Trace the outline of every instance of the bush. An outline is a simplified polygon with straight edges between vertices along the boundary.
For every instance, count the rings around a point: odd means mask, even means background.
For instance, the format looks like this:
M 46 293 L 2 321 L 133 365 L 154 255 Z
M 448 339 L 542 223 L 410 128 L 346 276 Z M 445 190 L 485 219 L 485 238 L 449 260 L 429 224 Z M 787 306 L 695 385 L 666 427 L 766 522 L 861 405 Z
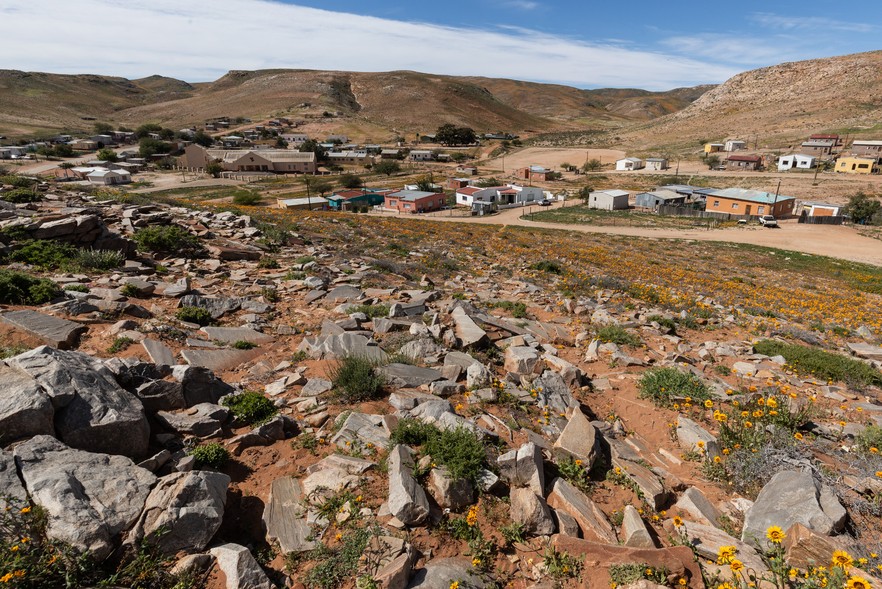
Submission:
M 347 314 L 362 313 L 371 318 L 388 317 L 390 306 L 381 304 L 371 305 L 361 305 L 349 306 L 346 311 Z
M 262 257 L 258 262 L 257 267 L 263 269 L 276 269 L 280 268 L 280 264 L 276 259 L 269 257 Z
M 801 374 L 810 374 L 821 379 L 844 382 L 852 386 L 882 385 L 882 373 L 867 364 L 840 354 L 833 353 L 806 346 L 795 344 L 789 344 L 772 340 L 762 340 L 754 345 L 754 349 L 757 353 L 772 356 L 780 355 L 784 357 L 792 369 Z
M 877 454 L 882 448 L 882 427 L 874 425 L 870 425 L 858 434 L 856 440 L 856 445 L 861 452 L 867 454 Z
M 84 293 L 88 293 L 90 291 L 89 287 L 83 284 L 75 283 L 77 284 L 68 284 L 64 286 L 63 291 L 72 291 Z
M 107 352 L 113 354 L 123 351 L 129 347 L 130 345 L 134 343 L 134 340 L 128 337 L 118 337 L 113 341 L 112 345 L 108 348 Z
M 55 269 L 72 264 L 72 260 L 77 256 L 77 251 L 72 245 L 52 240 L 29 240 L 9 255 L 10 261 L 25 263 L 45 269 Z
M 514 318 L 522 319 L 527 317 L 527 309 L 526 304 L 522 302 L 502 301 L 498 301 L 487 305 L 492 308 L 498 308 L 506 310 L 510 312 Z
M 426 423 L 414 418 L 403 418 L 398 421 L 396 427 L 391 431 L 390 440 L 395 444 L 402 444 L 410 446 L 422 446 L 433 436 L 438 435 L 439 431 L 435 425 Z
M 232 200 L 233 204 L 243 206 L 251 206 L 255 205 L 261 201 L 261 197 L 257 194 L 249 192 L 238 192 L 234 195 Z
M 0 304 L 38 305 L 46 303 L 59 296 L 62 292 L 55 283 L 47 279 L 37 278 L 24 273 L 5 270 L 0 270 Z
M 17 188 L 10 191 L 0 193 L 0 199 L 4 200 L 4 201 L 17 204 L 35 202 L 42 200 L 42 198 L 40 194 L 28 188 Z
M 348 404 L 361 402 L 380 398 L 383 393 L 384 378 L 377 373 L 375 363 L 369 359 L 353 356 L 343 358 L 333 367 L 330 375 L 338 397 L 343 402 Z
M 639 346 L 643 343 L 640 338 L 620 326 L 614 325 L 600 327 L 596 332 L 596 336 L 598 340 L 607 343 L 614 343 L 621 346 L 624 345 L 635 347 Z
M 486 460 L 486 453 L 482 442 L 475 433 L 464 427 L 440 431 L 436 434 L 430 436 L 424 447 L 425 454 L 431 455 L 434 462 L 447 468 L 451 476 L 455 479 L 466 479 L 477 485 L 480 476 L 480 472 Z
M 258 425 L 267 422 L 278 413 L 278 410 L 271 400 L 259 393 L 252 391 L 245 391 L 245 392 L 228 396 L 223 399 L 222 405 L 230 409 L 231 411 L 238 420 L 249 425 Z
M 532 269 L 558 275 L 563 273 L 563 269 L 561 267 L 557 262 L 546 260 L 542 260 L 531 265 L 531 269 Z
M 105 270 L 109 270 L 117 268 L 123 265 L 127 259 L 123 252 L 115 250 L 98 250 L 90 248 L 78 250 L 75 257 L 75 263 L 82 268 L 88 269 Z
M 662 327 L 668 329 L 671 333 L 675 333 L 677 324 L 673 319 L 659 315 L 652 315 L 648 317 L 648 321 L 658 323 Z
M 176 225 L 150 227 L 138 230 L 134 233 L 133 238 L 137 245 L 139 250 L 147 252 L 194 256 L 202 254 L 203 250 L 198 238 L 192 235 L 185 229 Z
M 250 350 L 258 346 L 253 343 L 248 341 L 242 340 L 238 340 L 232 344 L 232 347 L 239 350 Z
M 211 314 L 208 310 L 200 307 L 184 306 L 177 311 L 176 316 L 179 320 L 190 323 L 194 323 L 203 326 L 209 325 L 214 322 Z
M 682 372 L 675 367 L 651 369 L 646 371 L 638 383 L 638 389 L 641 398 L 648 398 L 652 400 L 658 405 L 665 407 L 671 406 L 677 401 L 688 397 L 693 402 L 706 400 L 710 398 L 710 394 L 706 385 L 696 376 L 690 373 Z
M 199 445 L 188 452 L 194 457 L 198 468 L 207 467 L 215 469 L 220 469 L 229 461 L 230 455 L 227 449 L 219 443 L 210 443 Z

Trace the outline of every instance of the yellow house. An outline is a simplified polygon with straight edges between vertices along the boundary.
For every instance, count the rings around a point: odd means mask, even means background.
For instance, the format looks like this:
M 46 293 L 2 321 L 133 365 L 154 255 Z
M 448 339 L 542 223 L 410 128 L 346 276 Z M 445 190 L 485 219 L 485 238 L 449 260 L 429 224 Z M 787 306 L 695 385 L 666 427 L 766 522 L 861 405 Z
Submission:
M 706 143 L 704 146 L 704 154 L 708 154 L 722 151 L 724 147 L 724 144 L 718 143 Z
M 855 156 L 844 156 L 836 159 L 835 171 L 838 172 L 854 174 L 868 174 L 879 173 L 880 169 L 876 158 Z

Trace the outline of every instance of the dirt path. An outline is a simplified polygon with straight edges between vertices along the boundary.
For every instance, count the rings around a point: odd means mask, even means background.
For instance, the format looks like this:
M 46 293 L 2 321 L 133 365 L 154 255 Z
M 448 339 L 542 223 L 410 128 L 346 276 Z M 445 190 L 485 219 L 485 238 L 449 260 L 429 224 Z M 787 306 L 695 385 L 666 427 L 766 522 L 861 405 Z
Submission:
M 678 239 L 740 243 L 764 246 L 818 255 L 823 255 L 846 260 L 882 266 L 882 241 L 859 235 L 852 227 L 797 224 L 795 220 L 782 222 L 779 229 L 769 229 L 753 226 L 711 230 L 689 229 L 654 229 L 638 227 L 577 225 L 530 221 L 520 218 L 527 210 L 518 208 L 506 210 L 496 215 L 484 217 L 450 217 L 427 215 L 419 218 L 442 222 L 457 222 L 534 227 L 592 233 L 629 236 L 656 239 Z M 534 213 L 539 207 L 533 207 Z

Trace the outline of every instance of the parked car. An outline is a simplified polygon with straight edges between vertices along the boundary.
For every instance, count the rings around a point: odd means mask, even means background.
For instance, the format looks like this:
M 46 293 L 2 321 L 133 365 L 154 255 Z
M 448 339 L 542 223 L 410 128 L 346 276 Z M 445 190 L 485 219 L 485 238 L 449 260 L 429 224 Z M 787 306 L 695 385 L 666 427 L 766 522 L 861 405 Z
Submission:
M 771 215 L 764 215 L 759 218 L 759 223 L 765 227 L 775 228 L 779 226 L 775 217 Z
M 538 202 L 539 207 L 540 206 L 551 206 L 551 201 L 547 199 L 544 199 Z

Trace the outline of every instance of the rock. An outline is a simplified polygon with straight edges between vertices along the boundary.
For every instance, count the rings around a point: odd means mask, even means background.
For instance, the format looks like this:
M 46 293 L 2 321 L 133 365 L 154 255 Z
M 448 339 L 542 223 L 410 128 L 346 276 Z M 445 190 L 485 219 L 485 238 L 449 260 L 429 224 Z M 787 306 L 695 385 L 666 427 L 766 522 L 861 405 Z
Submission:
M 181 308 L 187 306 L 203 308 L 209 311 L 214 319 L 219 319 L 225 314 L 237 311 L 242 307 L 242 300 L 237 298 L 211 297 L 205 297 L 198 295 L 189 294 L 182 297 L 179 304 Z
M 398 353 L 418 361 L 423 361 L 428 358 L 433 360 L 443 355 L 443 348 L 437 344 L 430 338 L 419 338 L 406 343 L 398 350 Z M 423 325 L 421 324 L 413 324 L 416 325 Z
M 275 338 L 271 335 L 265 334 L 250 328 L 244 327 L 223 327 L 207 326 L 200 329 L 205 334 L 207 338 L 213 341 L 220 341 L 228 344 L 232 344 L 239 341 L 243 341 L 258 345 L 273 343 Z
M 847 345 L 852 354 L 862 358 L 873 360 L 878 360 L 882 361 L 882 346 L 877 346 L 864 343 L 859 343 L 849 342 Z
M 220 372 L 237 368 L 246 363 L 261 355 L 263 351 L 259 349 L 243 350 L 232 349 L 202 350 L 185 349 L 181 351 L 182 358 L 191 366 L 205 368 L 212 371 Z
M 545 353 L 542 357 L 550 367 L 559 373 L 567 386 L 571 388 L 582 387 L 585 377 L 581 369 L 567 361 L 551 354 Z
M 302 388 L 299 394 L 302 397 L 315 397 L 332 390 L 333 388 L 333 383 L 329 380 L 321 378 L 310 378 Z
M 784 531 L 797 522 L 802 524 L 807 528 L 823 535 L 831 535 L 842 530 L 847 518 L 847 513 L 830 488 L 817 482 L 809 471 L 792 470 L 778 472 L 761 490 L 753 505 L 746 513 L 742 536 L 742 541 L 750 543 L 756 541 L 765 542 L 765 534 L 768 527 L 777 525 Z
M 0 361 L 0 422 L 0 446 L 9 444 L 20 439 L 43 434 L 52 436 L 55 432 L 53 423 L 54 411 L 50 397 L 36 381 L 24 371 L 11 367 Z
M 80 336 L 87 331 L 87 327 L 78 323 L 47 315 L 31 310 L 19 310 L 4 313 L 0 316 L 0 320 L 37 337 L 50 346 L 61 349 L 70 349 L 75 346 Z
M 328 496 L 348 488 L 353 488 L 357 486 L 360 480 L 357 471 L 353 472 L 343 464 L 338 464 L 329 456 L 308 469 L 309 475 L 300 480 L 303 492 L 306 496 L 312 498 L 318 493 Z
M 445 467 L 431 469 L 428 484 L 429 491 L 440 507 L 459 511 L 474 502 L 475 496 L 475 490 L 470 481 L 463 479 L 454 479 Z
M 456 351 L 452 351 L 447 353 L 444 359 L 444 366 L 457 366 L 461 368 L 464 373 L 473 364 L 480 364 L 480 362 L 468 354 L 463 352 Z
M 656 544 L 636 508 L 631 505 L 625 505 L 622 524 L 622 533 L 624 537 L 623 545 L 638 548 L 656 548 Z
M 333 303 L 354 303 L 364 298 L 364 293 L 359 289 L 350 285 L 340 285 L 333 288 L 327 295 L 325 299 Z
M 450 589 L 452 582 L 457 582 L 459 587 L 466 589 L 485 589 L 489 584 L 474 570 L 469 560 L 461 558 L 432 559 L 423 568 L 416 570 L 409 584 L 407 589 Z
M 464 385 L 458 383 L 450 380 L 441 380 L 430 383 L 429 389 L 432 394 L 438 397 L 447 397 L 458 394 L 464 393 L 465 389 Z
M 429 515 L 430 507 L 425 492 L 413 476 L 412 472 L 414 464 L 411 452 L 407 447 L 399 444 L 393 447 L 388 456 L 388 466 L 389 492 L 388 505 L 391 514 L 405 525 L 410 526 L 418 525 L 424 522 Z
M 756 375 L 757 371 L 757 365 L 751 362 L 745 362 L 741 361 L 739 362 L 735 362 L 732 367 L 732 371 L 739 375 L 752 377 Z
M 401 390 L 390 393 L 389 402 L 392 407 L 398 410 L 412 410 L 422 403 L 433 401 L 444 403 L 448 403 L 438 396 L 417 391 Z
M 539 365 L 540 357 L 538 353 L 534 348 L 526 346 L 511 346 L 506 349 L 504 359 L 504 369 L 509 372 L 521 375 L 529 375 L 533 373 Z
M 163 297 L 174 298 L 180 297 L 189 293 L 190 291 L 190 278 L 185 277 L 178 280 L 174 283 L 165 283 L 161 284 L 161 294 Z
M 543 458 L 541 450 L 536 444 L 530 442 L 515 450 L 512 450 L 498 457 L 497 462 L 502 477 L 515 487 L 528 487 L 537 495 L 544 496 L 545 492 L 544 467 Z
M 305 498 L 299 481 L 292 477 L 283 477 L 273 481 L 265 507 L 262 520 L 269 541 L 277 541 L 283 552 L 303 552 L 313 549 L 316 545 L 313 531 L 307 522 L 303 504 Z
M 528 487 L 516 487 L 511 490 L 510 497 L 510 517 L 513 522 L 522 524 L 526 533 L 537 535 L 549 535 L 555 532 L 556 527 L 549 508 L 545 500 Z
M 396 388 L 416 388 L 422 385 L 437 381 L 443 378 L 439 371 L 429 368 L 424 368 L 407 364 L 393 363 L 379 368 L 379 373 L 384 376 L 389 385 Z
M 11 507 L 24 507 L 28 500 L 26 491 L 18 475 L 13 454 L 0 449 L 0 489 L 2 489 L 2 493 L 0 493 L 0 510 L 4 510 L 7 506 L 6 500 L 11 499 L 16 503 Z
M 678 415 L 676 433 L 680 447 L 688 451 L 701 453 L 711 457 L 721 455 L 721 451 L 716 438 L 706 430 L 692 420 L 687 418 L 682 415 Z
M 590 470 L 593 466 L 598 454 L 597 431 L 580 409 L 575 408 L 563 431 L 556 441 L 553 447 L 555 454 L 566 456 L 581 460 L 583 469 Z
M 752 545 L 742 542 L 716 527 L 689 522 L 685 526 L 687 535 L 690 539 L 690 544 L 698 556 L 716 561 L 720 546 L 736 546 L 738 558 L 749 568 L 759 573 L 767 570 L 762 558 Z M 665 524 L 666 531 L 673 537 L 681 533 L 668 520 Z
M 191 407 L 200 403 L 207 403 L 216 404 L 222 397 L 234 392 L 233 388 L 216 377 L 213 372 L 205 368 L 183 365 L 173 367 L 172 376 L 182 384 L 184 396 L 187 406 Z
M 156 380 L 139 385 L 135 390 L 135 394 L 141 402 L 147 412 L 152 414 L 162 410 L 166 410 L 181 409 L 186 407 L 186 403 L 183 392 L 183 385 L 179 382 L 160 380 Z
M 612 458 L 613 465 L 621 470 L 627 477 L 631 479 L 643 495 L 645 501 L 655 510 L 660 510 L 667 500 L 668 492 L 659 478 L 653 471 L 639 463 L 626 460 L 614 454 Z
M 274 589 L 274 586 L 247 548 L 237 544 L 229 543 L 211 549 L 209 552 L 216 560 L 218 568 L 222 571 L 226 579 L 226 589 Z
M 222 406 L 208 403 L 200 403 L 185 411 L 173 413 L 164 411 L 157 412 L 156 417 L 160 423 L 181 434 L 192 435 L 202 438 L 212 437 L 221 435 L 223 426 L 231 416 L 228 409 Z
M 615 531 L 603 512 L 583 493 L 562 478 L 556 478 L 553 484 L 552 490 L 548 497 L 548 505 L 559 511 L 563 511 L 575 518 L 582 530 L 585 539 L 595 539 L 602 543 L 613 544 L 617 542 Z
M 488 340 L 487 333 L 476 324 L 461 307 L 456 307 L 451 314 L 454 322 L 454 330 L 460 347 L 464 349 L 476 347 L 480 347 L 486 344 Z
M 537 391 L 538 399 L 538 403 L 540 407 L 547 407 L 553 414 L 565 414 L 571 408 L 578 407 L 578 403 L 574 398 L 560 374 L 546 369 L 541 376 L 533 381 L 532 386 Z
M 182 557 L 169 571 L 175 576 L 194 575 L 200 575 L 206 573 L 214 565 L 215 561 L 214 557 L 209 554 L 193 554 Z
M 164 343 L 148 338 L 146 338 L 140 342 L 151 361 L 158 365 L 173 366 L 176 364 L 172 351 Z
M 228 487 L 231 479 L 225 474 L 207 471 L 193 471 L 184 473 L 174 473 L 160 479 L 147 498 L 144 510 L 130 535 L 132 544 L 137 544 L 143 540 L 158 547 L 163 554 L 173 554 L 179 551 L 200 551 L 205 548 L 219 528 L 223 519 Z
M 710 526 L 719 527 L 719 520 L 722 514 L 704 495 L 697 487 L 689 487 L 682 495 L 675 505 L 675 506 L 689 515 L 693 521 Z
M 577 520 L 564 511 L 552 510 L 557 522 L 559 533 L 578 538 L 582 534 Z
M 365 561 L 370 563 L 370 571 L 362 564 L 363 574 L 369 574 L 378 585 L 384 589 L 405 589 L 410 578 L 416 554 L 411 545 L 398 538 L 391 536 L 372 536 L 365 551 Z
M 476 363 L 469 366 L 466 371 L 466 386 L 470 389 L 475 389 L 482 388 L 490 384 L 491 374 L 489 370 L 484 366 L 478 363 Z
M 353 333 L 348 332 L 342 334 L 304 338 L 298 350 L 305 351 L 314 359 L 331 359 L 352 356 L 361 357 L 381 363 L 386 361 L 387 355 L 379 346 L 373 345 L 366 337 Z
M 853 555 L 861 551 L 854 549 L 847 543 L 838 538 L 833 538 L 819 534 L 797 522 L 785 530 L 787 536 L 782 544 L 785 551 L 786 562 L 792 566 L 807 569 L 814 566 L 826 566 L 830 559 L 830 555 L 837 550 L 844 550 Z
M 370 443 L 379 448 L 385 447 L 389 440 L 389 433 L 386 428 L 383 416 L 352 412 L 348 416 L 343 424 L 331 440 L 332 443 L 342 448 L 347 446 L 347 442 L 352 443 L 358 441 L 363 445 Z
M 151 487 L 156 481 L 155 475 L 146 470 L 138 467 L 127 457 L 93 453 L 73 449 L 48 436 L 37 436 L 14 448 L 14 456 L 26 488 L 34 503 L 44 508 L 48 516 L 48 538 L 69 543 L 78 549 L 90 552 L 98 560 L 106 558 L 119 544 L 119 535 L 135 522 L 142 510 Z
M 147 451 L 149 428 L 142 405 L 136 397 L 118 385 L 112 373 L 101 361 L 79 352 L 62 351 L 42 346 L 9 359 L 7 363 L 29 374 L 49 394 L 56 409 L 55 427 L 61 440 L 72 447 L 89 451 L 137 457 L 143 456 Z

